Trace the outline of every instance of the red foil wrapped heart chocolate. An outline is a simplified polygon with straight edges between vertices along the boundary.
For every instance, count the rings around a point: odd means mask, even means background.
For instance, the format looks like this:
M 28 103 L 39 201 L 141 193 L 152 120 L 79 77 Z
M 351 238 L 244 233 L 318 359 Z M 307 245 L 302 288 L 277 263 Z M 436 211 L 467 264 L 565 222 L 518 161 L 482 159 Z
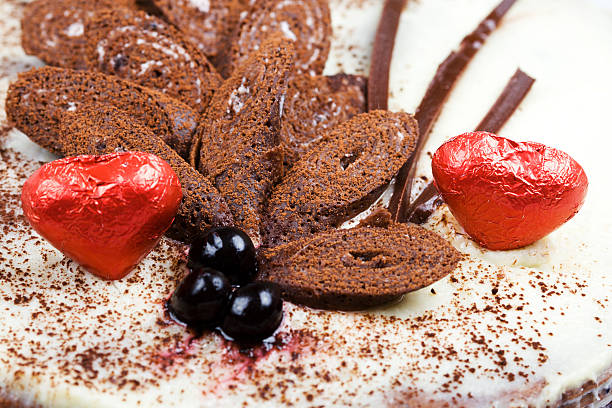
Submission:
M 121 279 L 154 247 L 173 221 L 182 198 L 181 186 L 178 177 L 167 163 L 155 155 L 139 152 L 125 152 L 99 156 L 79 156 L 65 158 L 46 164 L 34 173 L 24 184 L 21 197 L 24 213 L 34 229 L 60 251 L 77 262 L 90 272 L 104 279 Z
M 516 142 L 485 132 L 471 132 L 456 137 L 443 144 L 433 156 L 432 169 L 436 184 L 452 213 L 472 239 L 488 249 L 505 250 L 526 246 L 545 236 L 573 217 L 578 212 L 584 201 L 588 185 L 587 177 L 581 166 L 567 154 L 561 151 L 538 143 L 528 142 Z

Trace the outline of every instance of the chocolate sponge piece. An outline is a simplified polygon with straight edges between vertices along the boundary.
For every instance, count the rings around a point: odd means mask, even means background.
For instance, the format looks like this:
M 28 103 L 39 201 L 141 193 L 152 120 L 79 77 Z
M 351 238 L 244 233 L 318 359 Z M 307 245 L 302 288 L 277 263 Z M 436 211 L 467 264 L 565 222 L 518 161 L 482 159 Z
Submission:
M 233 225 L 233 218 L 225 201 L 209 180 L 193 168 L 156 135 L 152 130 L 136 122 L 126 113 L 110 105 L 83 105 L 76 111 L 65 114 L 60 125 L 59 140 L 63 146 L 62 150 L 66 156 L 86 154 L 96 155 L 122 151 L 141 151 L 157 155 L 168 163 L 176 173 L 181 183 L 183 194 L 183 198 L 176 218 L 168 234 L 176 239 L 189 242 L 196 236 L 203 233 L 212 226 Z
M 281 139 L 286 151 L 285 163 L 289 167 L 309 151 L 316 146 L 323 136 L 324 131 L 350 119 L 354 116 L 366 111 L 366 92 L 367 78 L 357 75 L 339 74 L 332 76 L 312 76 L 308 74 L 293 76 L 289 84 L 284 107 L 281 134 Z
M 180 0 L 153 0 L 154 4 L 162 11 L 166 19 L 179 28 L 192 43 L 196 46 L 209 58 L 214 59 L 223 47 L 227 45 L 230 36 L 238 23 L 242 12 L 246 11 L 250 8 L 239 0 L 220 0 L 202 1 Z
M 373 111 L 358 115 L 328 131 L 318 146 L 296 163 L 288 174 L 273 191 L 268 203 L 264 226 L 265 245 L 270 247 L 337 226 L 368 208 L 377 199 L 406 160 L 414 151 L 418 130 L 416 120 L 407 113 L 394 113 L 387 111 Z
M 240 23 L 231 40 L 231 47 L 226 48 L 229 53 L 219 56 L 216 61 L 223 76 L 227 76 L 241 65 L 246 63 L 248 59 L 270 35 L 278 34 L 293 42 L 296 51 L 295 72 L 314 75 L 322 73 L 329 53 L 332 30 L 328 0 L 261 0 L 255 4 L 246 17 Z
M 280 175 L 282 167 L 282 149 L 280 145 L 280 123 L 282 106 L 287 87 L 287 81 L 292 65 L 291 43 L 277 36 L 263 44 L 258 53 L 254 54 L 249 61 L 232 75 L 215 94 L 208 110 L 197 130 L 197 142 L 192 145 L 192 158 L 194 162 L 199 156 L 199 171 L 211 178 L 228 203 L 237 225 L 246 232 L 257 246 L 261 243 L 260 228 L 260 216 L 262 205 L 270 188 Z
M 86 52 L 88 69 L 118 76 L 148 87 L 157 89 L 165 94 L 183 102 L 196 111 L 202 113 L 208 105 L 215 89 L 220 86 L 222 79 L 207 58 L 174 27 L 157 18 L 140 11 L 119 8 L 99 11 L 86 22 L 85 29 L 87 39 Z
M 317 234 L 262 252 L 263 258 L 259 280 L 271 282 L 279 285 L 285 298 L 293 302 L 316 308 L 338 310 L 361 310 L 389 302 L 406 293 L 423 288 L 441 279 L 453 271 L 461 259 L 460 253 L 438 235 L 416 225 L 393 224 L 388 228 L 366 227 L 344 230 L 334 230 Z
M 83 69 L 87 66 L 84 51 L 85 40 L 84 29 L 86 20 L 98 10 L 106 8 L 135 7 L 134 0 L 36 0 L 25 5 L 22 21 L 22 46 L 27 54 L 34 55 L 48 64 L 68 68 Z
M 126 112 L 143 125 L 149 128 L 162 139 L 182 157 L 187 157 L 193 133 L 197 124 L 198 114 L 182 103 L 159 92 L 110 75 L 98 73 L 59 68 L 44 67 L 20 74 L 17 80 L 10 85 L 6 103 L 6 111 L 9 120 L 36 143 L 57 154 L 63 153 L 56 137 L 59 130 L 59 125 L 62 115 L 66 112 L 75 111 L 83 104 L 113 105 Z

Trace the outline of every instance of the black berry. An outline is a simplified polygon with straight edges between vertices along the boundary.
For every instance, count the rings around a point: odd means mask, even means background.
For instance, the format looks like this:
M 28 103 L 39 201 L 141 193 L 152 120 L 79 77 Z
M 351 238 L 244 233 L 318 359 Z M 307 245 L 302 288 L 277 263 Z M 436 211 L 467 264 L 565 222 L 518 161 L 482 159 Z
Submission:
M 220 272 L 210 268 L 198 268 L 189 273 L 180 283 L 168 302 L 168 308 L 174 317 L 192 327 L 201 327 L 210 326 L 221 321 L 231 293 L 231 285 L 225 275 Z
M 253 343 L 271 336 L 280 324 L 283 316 L 282 307 L 282 300 L 280 292 L 277 287 L 267 283 L 256 282 L 245 286 L 236 290 L 233 294 L 230 300 L 230 304 L 222 325 L 223 331 L 235 340 L 241 342 Z
M 202 237 L 195 240 L 192 244 L 189 254 L 189 265 L 192 267 L 209 267 L 222 272 L 228 277 L 231 283 L 237 285 L 249 283 L 254 279 L 257 272 L 256 252 L 253 244 L 248 235 L 239 229 L 232 227 L 220 227 L 212 230 Z

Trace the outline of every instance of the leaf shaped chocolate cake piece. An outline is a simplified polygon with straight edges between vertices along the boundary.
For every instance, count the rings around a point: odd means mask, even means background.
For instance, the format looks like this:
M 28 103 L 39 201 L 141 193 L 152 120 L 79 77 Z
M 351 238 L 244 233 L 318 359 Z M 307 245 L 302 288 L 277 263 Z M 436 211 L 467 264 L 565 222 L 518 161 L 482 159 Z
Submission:
M 17 80 L 10 85 L 6 105 L 8 119 L 37 144 L 57 154 L 63 153 L 56 137 L 59 130 L 59 124 L 63 113 L 77 110 L 83 104 L 113 105 L 126 112 L 143 125 L 151 129 L 182 157 L 187 157 L 192 138 L 198 119 L 197 113 L 184 104 L 159 92 L 110 75 L 60 68 L 44 67 L 20 74 Z
M 196 141 L 192 147 L 192 164 L 199 156 L 199 170 L 211 178 L 228 203 L 237 225 L 246 232 L 257 246 L 261 243 L 260 230 L 260 216 L 263 201 L 267 197 L 269 189 L 279 176 L 282 166 L 282 150 L 280 146 L 280 121 L 283 103 L 287 88 L 287 81 L 292 65 L 291 43 L 277 36 L 263 44 L 259 52 L 255 54 L 225 82 L 215 94 L 208 110 L 198 127 Z
M 416 120 L 408 113 L 394 113 L 387 111 L 372 111 L 358 115 L 328 131 L 318 146 L 297 162 L 283 180 L 273 191 L 267 206 L 266 220 L 264 224 L 265 245 L 270 247 L 337 226 L 368 208 L 382 193 L 405 161 L 414 151 L 418 130 Z
M 86 39 L 84 35 L 84 28 L 86 20 L 94 14 L 97 10 L 130 6 L 135 7 L 135 3 L 130 0 L 36 0 L 26 4 L 21 22 L 22 28 L 22 46 L 27 54 L 34 55 L 51 65 L 69 68 L 82 69 L 87 66 L 84 51 Z
M 98 155 L 121 151 L 141 151 L 157 155 L 168 163 L 176 173 L 181 183 L 183 194 L 183 198 L 177 216 L 168 233 L 174 238 L 188 242 L 197 235 L 203 233 L 212 226 L 233 225 L 233 218 L 225 201 L 209 180 L 193 168 L 156 135 L 152 130 L 141 125 L 125 113 L 112 106 L 100 105 L 83 105 L 78 111 L 67 113 L 63 118 L 60 127 L 59 140 L 63 147 L 64 154 L 68 156 L 86 154 Z
M 287 39 L 293 42 L 296 52 L 295 73 L 307 73 L 313 75 L 322 73 L 329 53 L 332 32 L 330 12 L 327 0 L 263 0 L 256 3 L 246 18 L 242 20 L 231 41 L 231 48 L 227 47 L 228 55 L 219 56 L 217 63 L 225 76 L 245 63 L 269 36 L 277 33 Z
M 307 74 L 293 76 L 289 84 L 284 107 L 281 134 L 282 142 L 287 154 L 284 162 L 291 165 L 312 148 L 320 141 L 325 131 L 349 119 L 358 114 L 366 111 L 366 101 L 365 97 L 367 78 L 357 75 L 339 74 L 332 76 L 312 76 Z
M 161 10 L 166 18 L 183 32 L 187 38 L 195 45 L 208 57 L 213 59 L 227 43 L 240 18 L 241 13 L 246 11 L 250 8 L 239 0 L 153 0 L 154 4 Z
M 443 278 L 454 270 L 461 258 L 460 253 L 438 235 L 419 226 L 406 224 L 393 224 L 389 228 L 367 227 L 329 231 L 302 238 L 298 240 L 263 252 L 262 271 L 258 279 L 275 283 L 281 288 L 287 300 L 317 308 L 339 310 L 360 310 L 389 302 L 404 294 L 430 285 Z
M 88 69 L 114 75 L 160 91 L 183 102 L 198 112 L 203 112 L 208 105 L 216 88 L 220 86 L 222 79 L 207 58 L 174 27 L 158 18 L 150 16 L 143 12 L 124 8 L 102 10 L 87 21 L 85 28 L 87 39 L 86 49 Z

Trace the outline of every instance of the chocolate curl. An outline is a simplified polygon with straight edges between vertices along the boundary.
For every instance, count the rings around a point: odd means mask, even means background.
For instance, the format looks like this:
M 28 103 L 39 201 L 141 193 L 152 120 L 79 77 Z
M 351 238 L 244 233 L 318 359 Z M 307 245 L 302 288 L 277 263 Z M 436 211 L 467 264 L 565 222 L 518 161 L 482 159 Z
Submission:
M 463 39 L 458 50 L 451 53 L 439 67 L 424 96 L 415 114 L 419 125 L 419 137 L 415 151 L 398 173 L 394 192 L 390 202 L 389 209 L 395 222 L 405 222 L 411 194 L 412 183 L 416 169 L 416 162 L 434 124 L 440 113 L 443 106 L 462 73 L 474 56 L 486 41 L 489 36 L 497 27 L 500 21 L 516 0 L 503 0 L 478 26 L 475 30 Z
M 493 133 L 498 133 L 512 115 L 529 92 L 535 80 L 527 74 L 518 68 L 510 79 L 502 92 L 475 130 Z M 431 214 L 444 202 L 433 182 L 430 182 L 411 204 L 406 213 L 406 221 L 418 224 L 425 223 Z
M 377 30 L 375 38 L 370 69 L 368 88 L 368 110 L 387 110 L 388 104 L 388 97 L 390 66 L 397 31 L 401 14 L 406 4 L 407 0 L 386 0 Z
M 535 80 L 519 68 L 510 79 L 503 91 L 485 116 L 475 129 L 477 131 L 484 131 L 492 133 L 497 133 L 505 124 L 515 111 L 530 90 Z

